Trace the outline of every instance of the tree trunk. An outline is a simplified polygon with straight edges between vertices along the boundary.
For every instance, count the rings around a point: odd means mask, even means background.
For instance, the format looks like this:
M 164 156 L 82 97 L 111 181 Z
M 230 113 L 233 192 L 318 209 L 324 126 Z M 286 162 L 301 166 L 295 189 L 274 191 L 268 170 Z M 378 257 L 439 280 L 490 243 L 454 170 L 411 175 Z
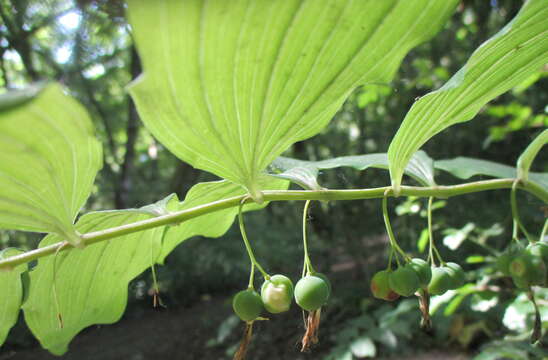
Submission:
M 131 98 L 128 99 L 128 118 L 126 131 L 127 133 L 127 141 L 125 147 L 125 153 L 118 182 L 117 190 L 115 196 L 115 204 L 118 209 L 127 207 L 129 194 L 132 186 L 131 179 L 136 154 L 135 147 L 139 131 L 139 116 L 137 112 L 135 104 Z M 135 79 L 141 72 L 141 64 L 138 55 L 134 46 L 131 48 L 131 61 L 130 68 L 132 79 Z

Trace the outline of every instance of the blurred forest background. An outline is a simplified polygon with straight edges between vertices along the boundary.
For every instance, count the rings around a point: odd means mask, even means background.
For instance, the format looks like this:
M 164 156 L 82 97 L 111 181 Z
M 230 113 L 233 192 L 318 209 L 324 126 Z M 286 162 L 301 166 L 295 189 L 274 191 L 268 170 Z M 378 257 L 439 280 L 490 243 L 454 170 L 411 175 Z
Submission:
M 310 247 L 315 267 L 329 276 L 333 284 L 332 299 L 322 315 L 320 342 L 312 354 L 299 354 L 297 344 L 303 332 L 302 316 L 295 305 L 291 312 L 258 324 L 249 354 L 251 359 L 355 359 L 370 355 L 380 358 L 447 359 L 542 359 L 542 348 L 527 345 L 533 311 L 524 294 L 515 290 L 511 281 L 494 270 L 493 261 L 509 242 L 512 222 L 508 191 L 496 191 L 436 201 L 434 235 L 445 260 L 459 262 L 467 272 L 467 286 L 433 300 L 435 332 L 431 335 L 420 332 L 418 302 L 414 298 L 388 303 L 372 299 L 369 289 L 370 276 L 386 264 L 388 242 L 383 225 L 380 200 L 312 203 L 310 221 Z M 176 192 L 181 199 L 193 184 L 215 178 L 180 161 L 160 145 L 142 125 L 125 86 L 142 71 L 133 43 L 122 0 L 0 0 L 0 83 L 2 92 L 39 80 L 57 80 L 90 111 L 104 149 L 104 166 L 84 211 L 143 206 Z M 178 247 L 157 270 L 164 309 L 152 310 L 152 277 L 148 271 L 131 283 L 128 310 L 119 324 L 87 328 L 73 342 L 64 359 L 230 359 L 243 329 L 231 310 L 231 295 L 247 285 L 249 262 L 236 225 L 220 239 L 191 238 Z M 301 159 L 318 160 L 337 156 L 386 152 L 391 139 L 415 99 L 444 84 L 465 62 L 476 48 L 505 25 L 519 10 L 522 0 L 463 0 L 443 30 L 432 40 L 414 49 L 405 59 L 393 83 L 368 85 L 356 90 L 322 134 L 293 146 L 285 155 Z M 470 156 L 512 165 L 529 142 L 548 125 L 546 70 L 488 104 L 473 121 L 452 127 L 428 142 L 423 149 L 434 159 Z M 261 262 L 273 273 L 285 273 L 298 280 L 302 255 L 301 224 L 302 203 L 272 203 L 263 211 L 246 214 L 247 229 Z M 400 198 L 390 201 L 392 221 L 398 240 L 409 253 L 425 257 L 426 234 L 425 199 Z M 330 188 L 359 188 L 389 185 L 388 171 L 371 169 L 366 172 L 339 168 L 321 173 L 321 185 Z M 0 350 L 0 359 L 53 359 L 29 333 L 21 319 Z M 539 234 L 547 213 L 546 204 L 521 192 L 518 199 L 525 224 L 532 233 Z M 41 236 L 7 231 L 0 232 L 0 248 L 14 246 L 25 249 L 35 248 Z M 547 151 L 542 152 L 534 164 L 534 171 L 548 171 Z M 547 292 L 539 294 L 543 314 L 548 315 Z M 456 179 L 439 174 L 438 184 L 458 183 Z

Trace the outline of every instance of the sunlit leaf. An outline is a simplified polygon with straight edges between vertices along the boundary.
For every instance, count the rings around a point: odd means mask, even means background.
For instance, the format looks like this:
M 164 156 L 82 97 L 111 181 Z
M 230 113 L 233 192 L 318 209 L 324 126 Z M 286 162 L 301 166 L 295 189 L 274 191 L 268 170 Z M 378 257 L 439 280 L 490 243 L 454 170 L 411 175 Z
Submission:
M 362 336 L 355 340 L 350 344 L 350 349 L 353 355 L 359 358 L 374 357 L 376 354 L 376 347 L 372 340 L 368 337 Z
M 420 253 L 424 253 L 425 249 L 429 242 L 429 236 L 428 229 L 426 228 L 422 230 L 419 238 L 417 241 L 417 248 Z
M 482 263 L 487 261 L 486 257 L 479 255 L 470 255 L 472 256 L 468 256 L 465 260 L 466 263 L 471 264 L 477 264 Z
M 469 294 L 459 294 L 453 298 L 445 308 L 444 311 L 444 316 L 450 316 L 454 314 L 458 309 L 463 301 L 465 300 L 468 295 Z
M 325 1 L 309 0 L 242 0 L 226 1 L 130 0 L 129 15 L 137 47 L 144 66 L 144 73 L 129 89 L 145 125 L 175 155 L 194 166 L 244 186 L 255 197 L 260 198 L 260 180 L 266 167 L 293 143 L 311 137 L 324 128 L 355 87 L 368 83 L 385 83 L 391 80 L 402 59 L 410 49 L 435 34 L 454 10 L 458 0 L 370 1 L 332 0 Z
M 281 178 L 289 180 L 301 186 L 306 189 L 317 190 L 323 188 L 318 184 L 317 179 L 320 170 L 331 169 L 341 167 L 350 167 L 359 170 L 365 170 L 370 167 L 375 168 L 388 169 L 388 161 L 387 154 L 383 153 L 341 157 L 320 161 L 306 161 L 283 157 L 279 157 L 270 165 L 269 169 L 272 175 Z M 434 178 L 434 162 L 425 152 L 419 151 L 410 160 L 404 172 L 418 182 L 426 186 L 431 186 L 435 185 Z
M 231 226 L 238 211 L 238 207 L 232 207 L 188 220 L 177 226 L 168 227 L 163 240 L 161 253 L 158 259 L 159 264 L 163 262 L 165 258 L 177 245 L 190 238 L 197 235 L 213 238 L 222 236 Z M 184 201 L 178 205 L 177 210 L 181 210 L 188 209 L 218 200 L 243 195 L 247 193 L 241 186 L 225 180 L 222 181 L 199 183 L 193 186 L 187 194 Z M 280 190 L 287 189 L 288 185 L 287 181 L 280 179 L 270 178 L 266 182 L 261 184 L 264 189 L 275 190 Z M 260 205 L 256 204 L 248 204 L 244 206 L 244 211 L 256 210 L 267 205 L 266 202 Z
M 269 170 L 272 176 L 288 180 L 300 186 L 304 189 L 311 190 L 318 190 L 322 189 L 317 180 L 320 169 L 315 164 L 315 162 L 301 160 L 283 157 L 279 157 L 270 165 Z
M 159 201 L 155 203 L 149 205 L 143 206 L 140 210 L 157 216 L 166 215 L 172 212 L 177 211 L 179 207 L 179 203 L 178 198 L 176 194 L 172 194 Z
M 534 306 L 525 293 L 520 293 L 506 308 L 502 322 L 508 329 L 521 332 L 530 330 L 530 326 L 533 322 L 535 311 Z M 540 308 L 543 323 L 548 322 L 548 307 L 542 305 Z M 540 299 L 546 299 L 548 295 L 548 289 L 538 289 L 536 296 Z
M 160 227 L 128 235 L 91 245 L 81 250 L 76 249 L 40 259 L 38 265 L 30 274 L 30 284 L 29 297 L 23 307 L 27 324 L 42 346 L 55 354 L 65 353 L 70 340 L 84 328 L 93 324 L 106 324 L 118 321 L 126 306 L 128 293 L 127 289 L 128 283 L 148 267 L 157 262 L 161 262 L 179 243 L 192 236 L 198 235 L 217 237 L 225 233 L 233 223 L 238 208 L 234 207 L 189 220 L 178 226 Z M 85 233 L 114 227 L 181 210 L 187 209 L 218 200 L 242 195 L 246 193 L 242 186 L 226 181 L 222 181 L 196 184 L 190 191 L 184 202 L 179 203 L 176 196 L 171 195 L 156 203 L 139 209 L 95 212 L 84 215 L 76 225 L 78 232 Z M 287 189 L 288 181 L 271 178 L 268 183 L 262 183 L 265 189 Z M 58 242 L 62 240 L 58 235 L 49 235 L 41 242 L 40 247 Z M 267 203 L 260 204 L 250 204 L 245 206 L 246 211 L 264 207 Z M 54 287 L 54 270 L 56 262 L 56 282 Z
M 15 269 L 0 271 L 0 289 L 2 289 L 2 294 L 0 297 L 0 346 L 2 345 L 6 338 L 10 329 L 17 322 L 19 311 L 23 297 L 23 289 L 21 281 L 21 273 L 27 269 L 27 264 L 15 267 Z M 11 256 L 17 255 L 20 251 L 11 248 L 0 251 L 0 259 L 6 259 Z
M 445 246 L 452 250 L 459 248 L 463 241 L 467 239 L 470 234 L 476 227 L 474 223 L 470 222 L 463 227 L 459 229 L 451 228 L 444 230 L 444 235 L 443 242 Z
M 429 139 L 451 125 L 472 119 L 485 103 L 524 81 L 527 77 L 536 72 L 548 61 L 548 7 L 545 0 L 531 0 L 526 2 L 517 16 L 498 33 L 478 48 L 464 66 L 440 89 L 420 98 L 412 107 L 391 143 L 388 153 L 390 162 L 390 170 L 393 187 L 399 188 L 404 169 L 411 156 Z
M 394 333 L 394 332 L 389 329 L 375 327 L 371 327 L 366 333 L 374 340 L 379 342 L 383 345 L 393 350 L 397 348 L 398 344 L 398 339 Z
M 430 306 L 429 311 L 430 309 L 430 315 L 434 315 L 444 304 L 450 301 L 458 294 L 458 292 L 454 290 L 450 290 L 448 291 L 442 295 L 433 296 L 431 297 Z
M 38 94 L 33 98 L 27 98 L 17 106 L 12 106 L 0 111 L 0 229 L 11 229 L 62 234 L 70 240 L 77 240 L 73 228 L 73 221 L 90 193 L 95 176 L 102 164 L 101 145 L 94 137 L 92 124 L 88 115 L 81 105 L 64 93 L 58 85 L 50 85 L 41 92 L 33 91 Z
M 153 264 L 160 253 L 164 226 L 139 232 L 91 245 L 83 249 L 75 249 L 39 259 L 38 264 L 34 270 L 30 272 L 30 285 L 28 298 L 23 305 L 26 323 L 44 348 L 57 355 L 64 354 L 71 339 L 83 329 L 94 324 L 108 324 L 118 321 L 124 312 L 128 298 L 128 283 Z M 96 231 L 150 218 L 157 214 L 141 210 L 120 210 L 88 213 L 75 224 L 79 232 Z M 49 235 L 40 242 L 41 247 L 58 242 L 63 239 L 56 235 Z M 54 267 L 56 263 L 56 282 L 54 288 Z M 59 316 L 62 320 L 62 329 L 60 325 Z

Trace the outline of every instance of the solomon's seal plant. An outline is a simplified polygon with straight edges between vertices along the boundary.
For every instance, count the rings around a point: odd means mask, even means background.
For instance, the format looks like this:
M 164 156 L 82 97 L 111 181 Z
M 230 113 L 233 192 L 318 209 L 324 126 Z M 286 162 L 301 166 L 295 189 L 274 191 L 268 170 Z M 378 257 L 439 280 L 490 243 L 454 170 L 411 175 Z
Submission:
M 128 15 L 133 38 L 143 65 L 143 74 L 128 87 L 145 127 L 162 145 L 181 160 L 222 180 L 195 184 L 182 202 L 173 195 L 138 209 L 119 209 L 79 213 L 90 195 L 104 158 L 100 142 L 95 138 L 93 122 L 85 109 L 58 84 L 41 84 L 0 95 L 0 229 L 46 233 L 37 248 L 25 252 L 4 250 L 0 254 L 0 315 L 0 344 L 24 311 L 24 321 L 43 347 L 57 356 L 66 352 L 73 337 L 89 325 L 118 322 L 124 311 L 129 283 L 144 271 L 162 262 L 177 245 L 195 235 L 218 237 L 226 233 L 237 216 L 251 267 L 248 286 L 233 297 L 233 310 L 245 324 L 244 337 L 234 358 L 243 359 L 251 339 L 253 323 L 261 319 L 262 308 L 273 314 L 286 312 L 293 298 L 306 314 L 302 351 L 307 351 L 317 342 L 321 311 L 333 290 L 326 276 L 315 271 L 308 253 L 306 222 L 310 202 L 382 199 L 382 212 L 389 240 L 387 268 L 374 274 L 369 286 L 374 297 L 392 301 L 401 296 L 418 296 L 424 329 L 432 329 L 429 309 L 430 297 L 461 287 L 467 279 L 460 265 L 443 260 L 434 242 L 432 227 L 432 200 L 486 191 L 501 192 L 510 190 L 513 231 L 510 249 L 497 260 L 497 268 L 528 296 L 537 311 L 531 341 L 536 343 L 543 334 L 535 291 L 547 285 L 546 222 L 540 234 L 526 229 L 518 214 L 516 191 L 525 191 L 544 206 L 548 201 L 548 174 L 529 171 L 534 160 L 548 140 L 548 130 L 541 129 L 513 167 L 470 158 L 432 159 L 420 148 L 430 139 L 450 126 L 473 119 L 486 103 L 536 75 L 548 62 L 548 3 L 544 0 L 527 0 L 513 20 L 490 39 L 483 43 L 444 86 L 415 100 L 384 153 L 366 154 L 311 161 L 281 157 L 292 145 L 316 135 L 326 127 L 355 88 L 366 84 L 391 82 L 404 56 L 414 47 L 435 35 L 452 15 L 459 0 L 371 1 L 331 0 L 264 0 L 242 1 L 164 0 L 128 0 Z M 243 223 L 243 210 L 260 210 L 273 201 L 304 202 L 303 221 L 304 262 L 301 277 L 295 285 L 284 275 L 270 276 L 255 257 Z M 388 218 L 387 198 L 410 196 L 428 198 L 428 255 L 424 261 L 405 252 L 397 241 Z M 319 171 L 347 166 L 362 172 L 371 167 L 389 170 L 390 182 L 377 188 L 329 189 L 318 184 Z M 450 185 L 436 183 L 436 170 L 445 171 L 464 181 L 477 174 L 489 177 Z M 255 289 L 254 275 L 257 269 L 265 280 L 259 295 Z M 288 190 L 290 183 L 301 186 L 303 190 Z

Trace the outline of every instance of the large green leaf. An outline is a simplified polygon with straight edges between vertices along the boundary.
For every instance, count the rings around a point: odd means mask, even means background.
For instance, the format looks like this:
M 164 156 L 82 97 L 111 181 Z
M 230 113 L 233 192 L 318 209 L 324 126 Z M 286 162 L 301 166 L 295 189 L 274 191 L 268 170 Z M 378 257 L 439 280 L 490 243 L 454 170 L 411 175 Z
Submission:
M 148 267 L 157 262 L 161 263 L 168 254 L 181 242 L 193 236 L 200 235 L 211 237 L 218 237 L 225 233 L 232 224 L 238 211 L 237 206 L 188 220 L 177 226 L 160 227 L 88 246 L 81 250 L 77 249 L 67 252 L 62 252 L 55 256 L 41 258 L 37 267 L 30 273 L 30 284 L 29 297 L 23 306 L 26 322 L 43 347 L 55 354 L 61 354 L 65 352 L 71 339 L 84 328 L 93 324 L 103 324 L 116 322 L 122 316 L 127 300 L 127 286 L 129 282 Z M 218 200 L 245 194 L 245 190 L 239 185 L 225 180 L 221 181 L 196 184 L 189 192 L 184 202 L 178 204 L 176 196 L 170 196 L 154 204 L 138 209 L 96 212 L 84 215 L 76 225 L 77 230 L 83 233 L 119 226 L 155 216 L 160 216 L 176 211 L 191 208 Z M 266 189 L 284 189 L 289 184 L 285 180 L 270 178 L 267 183 L 260 184 Z M 41 242 L 40 247 L 61 241 L 58 235 L 49 235 Z M 57 308 L 53 285 L 53 278 L 55 261 L 57 265 L 56 285 L 59 310 Z M 244 210 L 248 211 L 264 207 L 267 203 L 247 205 Z M 63 328 L 59 327 L 58 312 L 63 320 Z
M 144 73 L 129 89 L 145 125 L 173 153 L 190 164 L 242 185 L 256 198 L 260 197 L 260 180 L 266 167 L 293 143 L 317 134 L 329 121 L 355 87 L 366 83 L 390 81 L 404 56 L 411 48 L 435 34 L 454 10 L 458 0 L 417 0 L 409 1 L 387 0 L 234 0 L 228 1 L 180 0 L 129 0 L 129 16 L 138 50 L 144 66 Z
M 412 107 L 391 143 L 388 154 L 390 163 L 390 170 L 393 187 L 399 188 L 404 169 L 411 156 L 429 139 L 451 125 L 469 120 L 474 117 L 484 104 L 518 84 L 532 74 L 538 71 L 548 60 L 548 2 L 544 0 L 528 0 L 514 19 L 498 33 L 478 48 L 465 65 L 440 89 L 420 98 Z
M 238 211 L 238 207 L 233 207 L 185 221 L 181 225 L 168 227 L 162 243 L 162 250 L 157 262 L 162 263 L 167 255 L 178 245 L 185 240 L 194 236 L 204 236 L 213 238 L 222 236 L 231 226 Z M 223 181 L 199 183 L 193 186 L 188 193 L 184 201 L 179 206 L 177 210 L 189 209 L 198 206 L 215 201 L 245 194 L 245 190 L 240 186 L 229 181 L 223 180 Z M 261 183 L 262 188 L 270 190 L 278 190 L 287 189 L 289 183 L 285 180 L 272 178 L 267 178 L 265 182 Z M 249 204 L 244 207 L 244 211 L 256 210 L 267 205 L 266 202 L 260 205 L 256 204 Z
M 58 85 L 50 85 L 40 92 L 32 90 L 36 97 L 22 96 L 23 100 L 0 109 L 0 229 L 11 229 L 62 234 L 66 238 L 77 241 L 73 227 L 74 219 L 90 193 L 95 176 L 102 164 L 101 146 L 94 136 L 91 120 L 81 105 L 64 93 Z
M 464 157 L 458 157 L 453 159 L 439 160 L 435 161 L 434 165 L 436 169 L 444 170 L 461 179 L 467 179 L 476 175 L 485 175 L 498 178 L 516 178 L 517 176 L 516 168 L 490 161 Z M 548 191 L 548 173 L 541 173 L 529 172 L 529 180 L 539 185 Z
M 2 345 L 6 338 L 10 329 L 17 321 L 19 310 L 23 297 L 23 291 L 21 279 L 21 273 L 27 269 L 27 264 L 18 266 L 14 269 L 4 271 L 0 271 L 0 289 L 2 289 L 2 294 L 0 297 L 0 346 Z M 10 248 L 0 251 L 0 259 L 5 259 L 19 253 L 17 250 Z
M 30 284 L 28 297 L 23 306 L 26 323 L 44 348 L 57 355 L 64 353 L 71 339 L 84 328 L 93 324 L 106 324 L 118 321 L 124 312 L 128 295 L 128 283 L 155 262 L 160 252 L 164 226 L 139 232 L 88 246 L 83 249 L 75 249 L 39 259 L 38 264 L 34 270 L 30 272 Z M 88 213 L 79 220 L 75 227 L 81 232 L 95 231 L 126 224 L 156 216 L 156 212 L 149 212 L 142 210 L 121 210 Z M 41 247 L 63 240 L 57 235 L 49 235 L 40 242 Z M 56 281 L 54 289 L 54 268 L 56 262 Z M 60 327 L 58 313 L 62 317 L 63 327 Z
M 271 175 L 292 181 L 306 189 L 317 190 L 322 189 L 317 180 L 320 170 L 342 167 L 350 167 L 359 170 L 365 170 L 371 167 L 375 168 L 388 169 L 388 158 L 386 153 L 376 153 L 372 154 L 340 157 L 319 161 L 307 161 L 281 157 L 277 158 L 270 166 Z M 434 186 L 434 161 L 423 151 L 418 151 L 410 160 L 405 169 L 405 173 L 410 176 L 423 185 L 428 186 Z

